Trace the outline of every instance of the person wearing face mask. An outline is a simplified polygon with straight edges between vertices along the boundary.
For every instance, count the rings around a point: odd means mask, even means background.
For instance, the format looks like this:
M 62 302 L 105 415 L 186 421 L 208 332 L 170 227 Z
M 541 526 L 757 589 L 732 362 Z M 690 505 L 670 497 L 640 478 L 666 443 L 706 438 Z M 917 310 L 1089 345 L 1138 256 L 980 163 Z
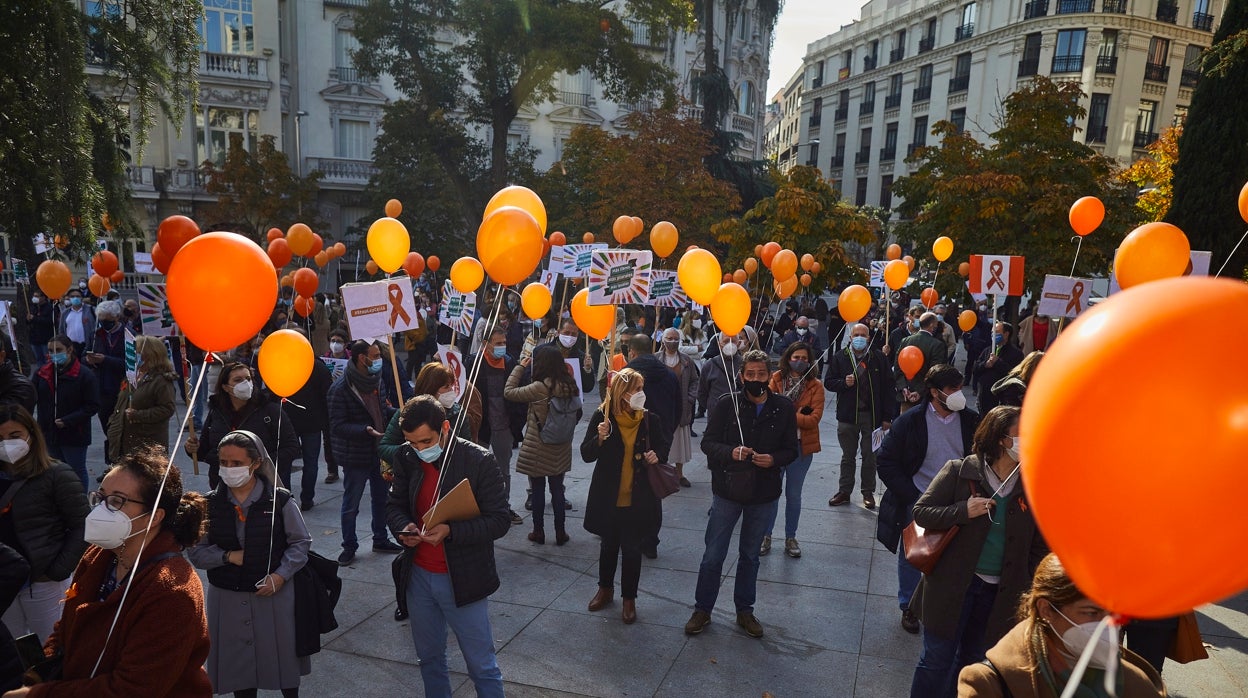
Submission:
M 698 364 L 706 348 L 707 337 L 703 329 L 703 321 L 699 315 L 690 310 L 685 312 L 679 328 L 680 352 L 692 359 Z
M 702 367 L 698 385 L 698 403 L 709 414 L 720 400 L 735 394 L 738 389 L 737 377 L 741 369 L 741 356 L 740 347 L 746 342 L 744 331 L 735 336 L 722 333 L 717 334 L 716 351 L 713 357 L 707 358 Z
M 910 307 L 904 314 L 896 313 L 892 314 L 892 321 L 894 325 L 887 333 L 887 344 L 881 349 L 885 357 L 892 357 L 895 348 L 899 349 L 905 340 L 919 331 L 919 320 L 923 310 L 921 306 Z
M 145 696 L 155 698 L 208 698 L 213 692 L 204 665 L 210 648 L 201 581 L 182 551 L 198 542 L 205 514 L 205 501 L 198 493 L 184 492 L 179 468 L 167 466 L 167 455 L 152 446 L 127 454 L 107 474 L 90 499 L 93 508 L 86 519 L 84 536 L 89 546 L 75 572 L 56 630 L 44 643 L 45 655 L 62 655 L 62 676 L 7 695 L 14 698 Z
M 109 448 L 108 425 L 123 382 L 126 378 L 125 343 L 125 329 L 120 321 L 121 305 L 116 301 L 103 301 L 96 307 L 97 327 L 89 342 L 86 353 L 81 358 L 96 374 L 102 408 L 97 415 L 102 429 L 106 436 L 105 443 L 106 464 L 111 462 L 111 452 Z
M 433 396 L 421 395 L 404 404 L 400 424 L 406 443 L 394 461 L 394 479 L 386 505 L 387 524 L 406 549 L 395 562 L 397 591 L 400 609 L 411 616 L 410 628 L 426 696 L 450 696 L 451 684 L 446 655 L 447 627 L 453 630 L 478 697 L 503 698 L 502 673 L 497 664 L 487 598 L 500 587 L 494 555 L 494 541 L 505 536 L 510 526 L 502 476 L 490 451 L 453 435 L 445 412 Z M 427 527 L 419 523 L 442 496 L 466 479 L 479 512 L 476 517 L 449 521 Z
M 669 456 L 676 468 L 682 487 L 691 487 L 690 481 L 684 476 L 683 465 L 692 460 L 692 423 L 696 405 L 700 376 L 697 365 L 687 354 L 682 351 L 681 332 L 673 327 L 664 330 L 660 351 L 656 355 L 667 369 L 678 378 L 676 426 L 671 438 L 671 450 Z
M 625 368 L 614 376 L 606 399 L 592 416 L 580 448 L 583 460 L 595 464 L 587 499 L 584 526 L 587 531 L 600 537 L 598 590 L 587 606 L 591 612 L 600 610 L 613 602 L 616 565 L 622 559 L 621 589 L 623 623 L 631 624 L 636 621 L 636 601 L 641 569 L 642 549 L 650 535 L 661 523 L 661 501 L 650 488 L 646 469 L 666 459 L 670 444 L 659 416 L 645 408 L 649 401 L 644 390 L 645 378 L 632 368 Z
M 293 575 L 306 565 L 312 538 L 290 492 L 277 483 L 274 466 L 258 436 L 247 431 L 235 431 L 225 435 L 217 445 L 221 484 L 207 496 L 207 531 L 186 556 L 196 567 L 206 570 L 209 584 L 205 598 L 211 644 L 206 666 L 215 693 L 256 696 L 256 689 L 280 690 L 285 698 L 298 696 L 301 675 L 311 673 L 310 658 L 297 656 Z
M 995 350 L 992 344 L 984 348 L 974 361 L 972 371 L 977 384 L 977 406 L 982 415 L 1000 403 L 990 388 L 1006 376 L 1016 366 L 1023 360 L 1022 351 L 1013 343 L 1013 326 L 1006 322 L 997 322 L 993 327 Z
M 62 301 L 63 308 L 57 327 L 57 333 L 69 337 L 77 356 L 83 356 L 88 341 L 94 336 L 96 328 L 96 316 L 91 306 L 84 303 L 83 291 L 76 289 L 71 289 Z
M 475 441 L 474 436 L 478 433 L 482 420 L 481 396 L 469 385 L 469 400 L 461 401 L 454 372 L 448 367 L 436 361 L 422 366 L 414 384 L 415 395 L 429 395 L 435 398 L 448 414 L 448 418 L 458 430 L 456 435 L 462 438 Z M 379 456 L 384 463 L 391 463 L 404 443 L 400 426 L 400 411 L 395 411 L 391 417 L 378 447 Z M 468 411 L 461 419 L 461 412 Z
M 833 355 L 829 363 L 824 385 L 836 394 L 837 437 L 842 453 L 838 491 L 828 502 L 829 506 L 840 506 L 848 503 L 855 484 L 855 451 L 859 451 L 861 460 L 861 491 L 864 508 L 875 508 L 876 456 L 872 442 L 872 434 L 876 428 L 890 429 L 897 412 L 897 404 L 887 360 L 879 350 L 871 347 L 870 332 L 864 324 L 854 323 L 850 330 L 850 347 Z
M 924 387 L 922 377 L 925 371 L 939 364 L 945 364 L 949 362 L 946 344 L 940 337 L 941 329 L 941 322 L 934 312 L 923 312 L 919 319 L 918 331 L 903 340 L 898 348 L 898 356 L 905 347 L 914 346 L 920 350 L 924 359 L 921 370 L 912 378 L 906 378 L 894 356 L 893 367 L 901 412 L 905 412 L 922 402 Z
M 1067 687 L 1078 659 L 1091 642 L 1094 629 L 1109 613 L 1076 587 L 1056 555 L 1048 554 L 1037 565 L 1030 589 L 1020 600 L 1019 613 L 1023 619 L 986 653 L 988 661 L 969 664 L 959 673 L 958 698 L 998 698 L 1002 696 L 1033 696 L 1037 698 L 1058 698 Z M 1104 631 L 1096 644 L 1089 667 L 1081 679 L 1075 696 L 1105 697 L 1104 678 L 1110 662 L 1117 663 L 1117 695 L 1121 698 L 1161 698 L 1168 695 L 1162 678 L 1148 662 L 1127 648 L 1119 649 L 1118 656 Z
M 39 426 L 48 442 L 51 456 L 69 464 L 82 480 L 84 491 L 88 489 L 89 476 L 86 464 L 86 454 L 92 440 L 91 420 L 100 409 L 97 380 L 94 372 L 78 360 L 71 341 L 67 336 L 62 335 L 52 338 L 48 346 L 50 361 L 36 370 L 35 381 L 38 394 L 37 415 Z
M 220 482 L 218 457 L 216 445 L 225 434 L 240 429 L 257 434 L 263 441 L 267 452 L 277 454 L 277 471 L 286 483 L 293 461 L 301 456 L 301 448 L 292 420 L 282 418 L 280 403 L 270 399 L 256 385 L 252 368 L 237 362 L 224 364 L 218 377 L 215 394 L 208 401 L 209 410 L 199 435 L 188 439 L 184 449 L 189 456 L 209 465 L 208 472 L 209 484 L 214 490 Z
M 37 404 L 37 393 L 34 383 L 18 369 L 17 364 L 12 360 L 16 355 L 8 336 L 0 331 L 0 405 L 20 405 L 33 413 Z
M 343 376 L 335 381 L 329 390 L 327 400 L 330 428 L 334 435 L 332 445 L 336 462 L 343 472 L 344 493 L 341 505 L 342 550 L 338 558 L 339 565 L 347 566 L 354 560 L 359 544 L 356 534 L 356 522 L 365 488 L 369 489 L 371 504 L 371 520 L 374 552 L 390 554 L 400 552 L 402 548 L 389 540 L 386 530 L 386 492 L 388 484 L 382 475 L 378 445 L 384 435 L 383 430 L 393 412 L 386 402 L 387 384 L 381 378 L 383 363 L 379 345 L 357 339 L 349 348 L 352 358 Z
M 795 417 L 798 429 L 800 453 L 784 470 L 785 486 L 785 552 L 788 557 L 801 558 L 801 551 L 796 536 L 800 517 L 803 485 L 815 454 L 821 450 L 819 425 L 824 411 L 824 389 L 812 364 L 812 349 L 804 342 L 796 342 L 789 345 L 780 359 L 779 368 L 771 376 L 769 390 L 792 400 L 796 413 Z M 775 507 L 760 549 L 760 556 L 770 552 L 772 534 L 778 514 L 778 506 Z
M 122 324 L 134 334 L 137 335 L 142 333 L 142 324 L 137 301 L 133 298 L 123 301 L 122 320 Z
M 107 430 L 107 451 L 109 462 L 118 461 L 124 454 L 144 445 L 158 445 L 167 452 L 169 448 L 169 422 L 175 413 L 175 375 L 163 343 L 159 338 L 141 335 L 135 339 L 136 367 L 136 379 L 133 384 L 127 383 L 113 404 Z
M 900 541 L 902 530 L 910 523 L 914 504 L 946 462 L 962 458 L 971 453 L 974 434 L 980 415 L 966 408 L 966 399 L 962 391 L 962 375 L 951 365 L 937 364 L 927 371 L 924 380 L 926 388 L 923 399 L 916 408 L 903 413 L 893 421 L 876 457 L 877 474 L 887 489 L 881 501 L 877 525 L 877 538 L 889 551 L 898 553 L 898 601 L 902 616 L 900 625 L 908 632 L 917 634 L 922 626 L 909 606 L 922 574 L 906 560 Z
M 806 342 L 816 357 L 821 356 L 823 351 L 823 340 L 810 330 L 809 326 L 810 320 L 805 316 L 799 316 L 795 321 L 793 328 L 787 331 L 780 339 L 776 345 L 775 350 L 782 354 L 789 345 L 795 342 Z
M 47 358 L 47 344 L 55 334 L 59 321 L 60 306 L 49 301 L 37 291 L 31 295 L 27 315 L 30 348 L 34 356 L 34 363 L 36 367 L 44 364 Z
M 591 389 L 594 384 L 594 366 L 592 358 L 583 351 L 585 343 L 575 323 L 571 319 L 562 321 L 559 333 L 552 342 L 565 360 L 572 359 L 580 363 L 581 369 L 581 385 L 583 389 Z
M 911 698 L 953 698 L 957 676 L 962 667 L 982 660 L 986 649 L 1002 638 L 1012 625 L 1019 600 L 1030 585 L 1036 567 L 1049 550 L 1027 504 L 1019 467 L 1018 407 L 1000 406 L 985 415 L 975 431 L 971 455 L 945 463 L 913 507 L 914 523 L 928 530 L 945 530 L 957 524 L 960 530 L 943 552 L 931 573 L 923 575 L 910 606 L 923 625 L 923 649 L 912 680 Z
M 2 405 L 0 409 L 0 542 L 20 552 L 30 568 L 20 593 L 3 615 L 4 625 L 18 637 L 32 631 L 43 641 L 49 637 L 58 618 L 68 581 L 86 547 L 82 539 L 84 521 L 89 511 L 85 492 L 78 476 L 68 465 L 50 457 L 42 433 L 29 413 L 22 406 Z
M 324 357 L 343 360 L 350 360 L 346 348 L 349 342 L 349 333 L 344 329 L 339 328 L 331 331 L 329 335 L 328 351 Z M 332 484 L 339 480 L 339 470 L 333 456 L 332 441 L 333 437 L 330 429 L 326 428 L 323 432 L 323 452 L 327 470 L 324 484 Z
M 1033 310 L 1029 315 L 1019 320 L 1018 339 L 1022 353 L 1026 355 L 1034 351 L 1046 351 L 1058 335 L 1058 323 L 1056 319 L 1041 315 Z
M 653 344 L 651 338 L 639 332 L 629 339 L 627 347 L 628 367 L 641 374 L 645 382 L 644 390 L 649 410 L 659 416 L 661 427 L 665 432 L 662 438 L 670 444 L 674 442 L 679 423 L 685 415 L 686 404 L 690 398 L 688 391 L 693 388 L 693 383 L 688 384 L 661 360 L 666 350 L 661 350 L 659 354 L 651 354 Z M 643 541 L 642 552 L 649 559 L 657 558 L 657 548 L 660 541 L 658 535 L 662 522 L 662 512 L 659 506 L 658 524 Z M 676 353 L 677 366 L 684 367 L 679 361 L 682 357 Z M 673 462 L 680 454 L 670 456 Z M 691 420 L 692 411 L 691 406 L 688 412 Z M 689 380 L 694 380 L 695 376 L 691 374 Z

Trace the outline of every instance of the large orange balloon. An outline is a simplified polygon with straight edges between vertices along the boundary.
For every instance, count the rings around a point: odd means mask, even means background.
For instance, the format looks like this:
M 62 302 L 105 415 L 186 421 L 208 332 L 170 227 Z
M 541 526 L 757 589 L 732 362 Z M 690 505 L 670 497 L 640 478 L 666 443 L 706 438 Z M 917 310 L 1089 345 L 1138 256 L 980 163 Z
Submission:
M 700 305 L 710 305 L 719 289 L 723 272 L 718 259 L 709 251 L 702 249 L 696 249 L 685 252 L 679 261 L 677 272 L 679 281 L 688 296 Z
M 787 278 L 782 281 L 778 280 L 774 282 L 774 289 L 777 296 L 781 299 L 787 299 L 793 295 L 796 291 L 799 283 L 796 275 Z
M 534 320 L 544 317 L 549 310 L 552 302 L 552 295 L 550 289 L 540 282 L 532 282 L 523 289 L 521 296 L 521 303 L 522 309 L 526 316 Z
M 660 221 L 652 228 L 650 236 L 650 245 L 655 254 L 664 259 L 670 256 L 677 247 L 679 236 L 677 229 L 673 224 L 667 221 Z
M 909 281 L 910 269 L 903 260 L 896 259 L 888 262 L 884 268 L 883 277 L 886 285 L 893 290 L 898 290 L 904 287 Z
M 815 261 L 813 255 L 806 253 L 800 259 L 800 266 L 802 270 L 808 272 L 812 270 L 814 262 Z
M 92 274 L 88 280 L 88 288 L 91 294 L 98 298 L 102 298 L 106 296 L 111 287 L 109 279 L 98 274 Z
M 309 226 L 303 223 L 295 223 L 288 229 L 286 238 L 292 254 L 299 256 L 306 256 L 312 248 L 314 244 L 313 233 Z
M 366 246 L 373 261 L 388 274 L 395 273 L 402 265 L 410 251 L 411 241 L 410 236 L 405 226 L 397 219 L 385 217 L 376 220 L 370 226 L 366 236 Z
M 742 331 L 748 321 L 752 306 L 749 294 L 742 286 L 736 283 L 724 283 L 718 290 L 710 306 L 711 316 L 719 330 L 728 335 L 735 335 Z
M 276 395 L 287 399 L 304 386 L 311 374 L 315 358 L 313 350 L 308 340 L 301 334 L 293 330 L 281 329 L 267 336 L 261 345 L 258 356 L 258 368 L 267 388 Z
M 886 259 L 891 260 L 896 260 L 901 258 L 902 252 L 901 246 L 895 243 L 889 245 L 886 251 Z
M 938 262 L 944 262 L 952 255 L 954 247 L 953 241 L 948 236 L 941 236 L 936 239 L 933 244 L 933 255 Z
M 1086 196 L 1077 200 L 1071 207 L 1069 213 L 1069 221 L 1072 228 L 1077 235 L 1084 236 L 1094 231 L 1103 221 L 1105 214 L 1104 204 L 1097 198 L 1093 196 Z
M 1142 225 L 1127 235 L 1119 246 L 1114 263 L 1114 273 L 1121 288 L 1126 289 L 1147 282 L 1165 278 L 1181 276 L 1185 271 L 1190 260 L 1190 246 L 1187 236 L 1176 226 L 1161 221 Z
M 781 250 L 780 244 L 771 241 L 764 244 L 759 252 L 759 256 L 765 267 L 771 269 L 775 257 Z
M 787 279 L 794 276 L 798 268 L 799 261 L 795 253 L 787 248 L 777 253 L 773 258 L 770 265 L 774 278 L 781 280 Z
M 119 267 L 118 259 L 113 252 L 106 250 L 101 250 L 92 257 L 91 264 L 93 271 L 102 277 L 110 277 Z
M 872 298 L 870 292 L 865 287 L 856 284 L 847 287 L 840 294 L 838 300 L 838 312 L 846 322 L 856 322 L 866 315 L 872 305 Z
M 319 278 L 315 271 L 309 268 L 300 268 L 294 272 L 293 283 L 296 293 L 302 296 L 309 297 L 314 296 L 319 285 Z
M 927 287 L 921 290 L 920 301 L 923 306 L 930 309 L 936 305 L 939 301 L 939 294 L 933 287 Z
M 528 212 L 536 221 L 539 227 L 539 236 L 544 236 L 547 225 L 547 215 L 543 202 L 535 192 L 523 186 L 513 185 L 499 190 L 488 202 L 482 217 L 487 219 L 497 210 L 504 207 L 516 207 Z
M 523 281 L 533 273 L 543 256 L 544 226 L 525 210 L 515 206 L 503 206 L 494 209 L 481 223 L 476 238 L 476 247 L 481 265 L 492 280 L 502 285 L 514 285 Z
M 557 245 L 562 246 L 567 244 L 566 237 L 564 233 L 557 231 L 550 234 L 549 239 L 551 245 Z
M 471 257 L 462 257 L 453 263 L 449 275 L 451 282 L 455 289 L 463 293 L 475 292 L 480 286 L 484 279 L 484 269 L 479 261 Z
M 588 304 L 589 292 L 587 288 L 583 288 L 576 293 L 571 304 L 571 315 L 576 325 L 590 337 L 600 340 L 604 339 L 609 335 L 615 320 L 616 314 L 615 305 L 608 305 L 592 306 Z
M 171 261 L 185 244 L 200 234 L 200 229 L 196 223 L 188 217 L 180 215 L 174 215 L 166 218 L 159 224 L 157 232 L 157 242 L 168 255 Z
M 971 331 L 978 323 L 978 317 L 974 310 L 963 310 L 959 315 L 958 320 L 959 327 L 962 331 L 967 332 Z
M 440 258 L 435 255 L 430 255 L 427 260 L 427 266 L 430 271 L 436 273 L 440 268 Z
M 628 216 L 622 215 L 617 217 L 613 223 L 612 232 L 618 243 L 623 244 L 627 244 L 632 238 L 632 233 L 634 226 L 632 218 Z
M 199 236 L 187 243 L 171 263 L 166 286 L 169 307 L 180 329 L 193 344 L 208 351 L 220 352 L 242 344 L 261 330 L 269 319 L 277 299 L 278 282 L 269 259 L 255 243 L 237 234 L 224 232 L 211 232 Z
M 280 270 L 291 262 L 293 255 L 289 247 L 287 240 L 283 238 L 279 238 L 269 242 L 267 254 L 274 268 Z
M 167 274 L 169 270 L 172 260 L 172 255 L 166 253 L 159 243 L 152 246 L 151 254 L 153 265 L 158 272 L 162 274 Z
M 758 271 L 758 261 L 753 257 L 747 257 L 743 263 L 743 267 L 747 274 L 752 275 Z
M 921 350 L 915 346 L 906 346 L 899 351 L 898 356 L 898 365 L 908 380 L 913 380 L 918 373 L 922 369 L 925 360 Z
M 401 202 L 397 199 L 389 199 L 384 206 L 385 217 L 397 218 L 401 215 L 403 207 Z
M 1248 490 L 1244 453 L 1248 451 L 1248 373 L 1217 361 L 1185 362 L 1182 380 L 1158 380 L 1158 357 L 1188 356 L 1193 347 L 1248 347 L 1248 324 L 1226 320 L 1241 317 L 1248 304 L 1248 285 L 1238 281 L 1194 276 L 1155 281 L 1114 295 L 1081 314 L 1059 337 L 1040 363 L 1028 387 L 1020 425 L 1022 474 L 1029 502 L 1045 539 L 1079 589 L 1106 609 L 1133 618 L 1171 617 L 1248 588 L 1248 567 L 1229 552 L 1238 549 L 1248 528 L 1248 508 L 1228 501 L 1213 507 L 1205 497 L 1175 497 L 1176 464 L 1191 462 L 1194 448 L 1199 452 L 1199 480 L 1203 490 L 1233 496 Z M 1113 493 L 1091 506 L 1070 495 L 1072 491 Z M 1160 516 L 1143 502 L 1165 502 L 1165 516 Z
M 417 252 L 410 252 L 404 262 L 403 267 L 406 274 L 412 278 L 416 278 L 422 275 L 425 269 L 425 261 L 422 255 Z

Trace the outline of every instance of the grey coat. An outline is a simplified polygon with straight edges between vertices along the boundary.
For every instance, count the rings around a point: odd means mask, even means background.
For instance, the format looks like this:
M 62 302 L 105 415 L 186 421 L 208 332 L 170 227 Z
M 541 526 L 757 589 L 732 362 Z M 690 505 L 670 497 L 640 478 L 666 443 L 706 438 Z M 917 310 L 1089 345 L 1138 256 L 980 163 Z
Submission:
M 174 415 L 175 387 L 176 375 L 170 371 L 162 374 L 145 375 L 134 385 L 127 385 L 119 395 L 110 418 L 107 432 L 110 460 L 115 463 L 126 453 L 144 445 L 159 445 L 168 453 L 169 447 L 169 421 Z M 127 418 L 126 409 L 133 409 L 134 413 Z
M 569 471 L 571 467 L 572 441 L 565 444 L 546 444 L 541 441 L 540 430 L 547 417 L 552 387 L 548 381 L 534 381 L 520 388 L 519 383 L 525 371 L 525 366 L 517 366 L 508 378 L 504 391 L 504 398 L 509 401 L 529 404 L 524 437 L 517 456 L 516 471 L 530 477 L 546 477 L 560 475 Z M 557 384 L 554 389 L 557 397 L 571 397 L 575 392 L 575 387 L 568 389 L 565 384 Z
M 65 463 L 53 460 L 48 470 L 27 479 L 11 500 L 11 512 L 15 534 L 30 564 L 30 579 L 34 581 L 65 580 L 73 574 L 87 545 L 83 539 L 85 519 L 90 510 L 79 476 Z
M 741 360 L 739 354 L 729 358 L 719 354 L 704 361 L 702 372 L 699 379 L 698 400 L 704 410 L 709 414 L 718 401 L 735 393 L 738 387 L 737 383 L 741 368 Z

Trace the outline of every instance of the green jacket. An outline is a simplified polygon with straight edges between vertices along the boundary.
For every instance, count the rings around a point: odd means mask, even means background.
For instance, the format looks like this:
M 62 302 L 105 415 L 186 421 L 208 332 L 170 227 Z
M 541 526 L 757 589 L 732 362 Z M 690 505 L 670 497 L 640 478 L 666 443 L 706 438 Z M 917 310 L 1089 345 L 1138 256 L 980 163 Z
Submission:
M 932 335 L 924 331 L 920 331 L 903 340 L 893 360 L 896 385 L 899 395 L 903 387 L 921 394 L 925 392 L 923 379 L 927 371 L 934 365 L 948 363 L 949 359 L 947 346 L 941 338 Z M 913 379 L 907 379 L 897 364 L 897 357 L 902 349 L 909 346 L 917 346 L 924 355 L 924 363 Z

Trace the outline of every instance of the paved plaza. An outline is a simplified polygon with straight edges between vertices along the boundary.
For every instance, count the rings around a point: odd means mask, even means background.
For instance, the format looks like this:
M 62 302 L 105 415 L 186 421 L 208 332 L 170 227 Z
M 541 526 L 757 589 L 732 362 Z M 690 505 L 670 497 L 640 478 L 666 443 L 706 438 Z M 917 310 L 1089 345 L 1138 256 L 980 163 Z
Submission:
M 576 451 L 567 481 L 570 544 L 555 547 L 549 519 L 546 546 L 528 542 L 529 514 L 522 509 L 526 478 L 513 477 L 512 504 L 527 520 L 495 544 L 501 587 L 489 600 L 499 664 L 510 696 L 773 696 L 900 697 L 908 695 L 911 674 L 921 648 L 920 637 L 901 630 L 896 597 L 896 560 L 874 539 L 876 514 L 863 508 L 856 491 L 850 505 L 830 509 L 826 501 L 836 491 L 840 456 L 830 404 L 824 420 L 823 444 L 806 481 L 799 535 L 803 556 L 792 560 L 783 554 L 783 510 L 776 525 L 779 539 L 760 567 L 756 613 L 767 634 L 760 641 L 747 637 L 736 625 L 732 601 L 736 543 L 731 547 L 713 623 L 699 636 L 687 638 L 682 629 L 690 614 L 710 499 L 709 473 L 695 442 L 695 462 L 685 468 L 693 486 L 666 499 L 658 560 L 644 560 L 635 626 L 620 622 L 620 601 L 592 614 L 585 607 L 596 590 L 598 543 L 580 524 L 592 469 Z M 424 694 L 407 621 L 394 622 L 395 599 L 390 574 L 392 556 L 370 552 L 367 502 L 357 524 L 362 546 L 354 564 L 341 570 L 344 591 L 336 613 L 340 629 L 323 637 L 323 650 L 312 659 L 313 673 L 304 679 L 301 696 L 419 696 Z M 1165 675 L 1172 695 L 1191 697 L 1248 696 L 1248 593 L 1201 610 L 1200 621 L 1212 659 L 1184 666 L 1167 663 Z M 305 514 L 317 552 L 334 559 L 340 550 L 339 512 L 342 482 L 317 486 L 314 508 Z M 449 660 L 457 695 L 475 695 L 452 637 Z M 207 489 L 207 475 L 192 476 L 188 458 L 178 453 L 188 488 Z M 103 457 L 99 425 L 89 461 L 97 474 Z M 700 433 L 706 420 L 698 420 L 693 428 Z

